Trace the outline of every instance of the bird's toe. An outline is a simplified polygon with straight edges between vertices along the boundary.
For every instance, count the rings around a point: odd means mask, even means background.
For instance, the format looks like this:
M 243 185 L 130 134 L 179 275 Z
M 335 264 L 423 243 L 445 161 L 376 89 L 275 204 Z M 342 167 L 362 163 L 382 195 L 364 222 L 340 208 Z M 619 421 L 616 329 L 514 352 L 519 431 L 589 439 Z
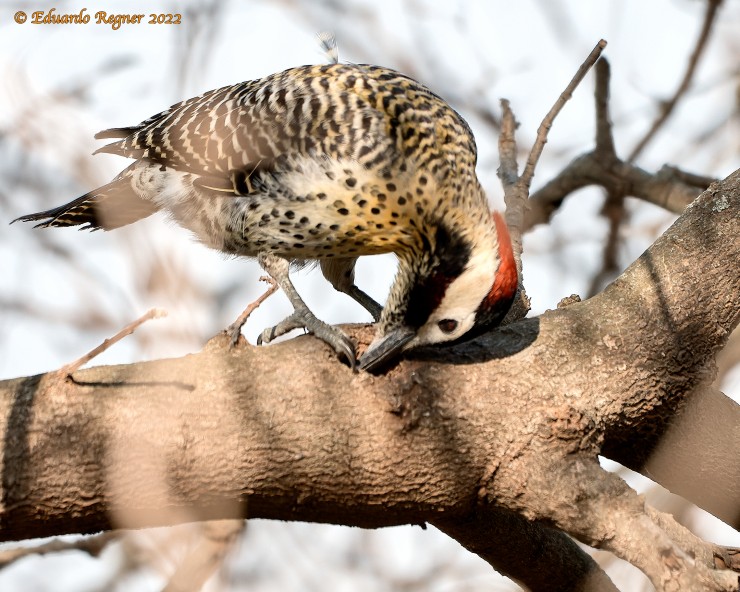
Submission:
M 294 329 L 303 328 L 332 347 L 340 358 L 345 358 L 352 369 L 356 368 L 355 344 L 343 331 L 320 320 L 307 310 L 298 310 L 273 327 L 265 329 L 257 339 L 257 344 L 261 345 L 269 343 L 278 337 Z

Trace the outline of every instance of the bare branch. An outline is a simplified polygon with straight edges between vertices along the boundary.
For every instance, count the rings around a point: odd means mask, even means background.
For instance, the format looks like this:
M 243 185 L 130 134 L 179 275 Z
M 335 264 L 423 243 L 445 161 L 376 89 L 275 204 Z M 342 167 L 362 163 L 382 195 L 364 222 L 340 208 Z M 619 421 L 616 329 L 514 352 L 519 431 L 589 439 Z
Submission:
M 43 555 L 74 550 L 82 551 L 93 557 L 97 557 L 110 543 L 120 539 L 121 531 L 107 531 L 92 536 L 82 537 L 73 541 L 57 539 L 38 545 L 0 550 L 0 569 L 4 568 L 18 560 L 33 555 Z
M 536 165 L 547 141 L 547 136 L 555 118 L 568 100 L 572 97 L 573 92 L 583 79 L 588 71 L 595 63 L 608 43 L 602 39 L 597 44 L 583 63 L 579 68 L 575 75 L 541 123 L 538 129 L 536 141 L 533 146 L 521 177 L 522 184 L 528 189 L 534 175 Z
M 247 306 L 247 307 L 231 325 L 224 330 L 224 333 L 230 337 L 232 346 L 237 344 L 241 335 L 241 330 L 251 314 L 270 296 L 278 289 L 277 282 L 269 276 L 261 276 L 258 280 L 268 283 L 268 288 L 257 300 Z
M 523 226 L 527 209 L 528 195 L 528 190 L 522 183 L 518 174 L 517 151 L 515 132 L 518 125 L 508 100 L 501 98 L 501 106 L 503 111 L 499 141 L 500 164 L 497 173 L 503 185 L 506 208 L 505 216 L 511 237 L 513 252 L 516 264 L 518 280 L 518 292 L 515 300 L 502 323 L 506 324 L 525 317 L 530 308 L 530 301 L 526 293 L 523 283 L 523 270 L 521 261 Z
M 515 131 L 518 125 L 508 100 L 502 98 L 501 105 L 503 111 L 499 144 L 500 165 L 497 173 L 504 189 L 504 198 L 506 206 L 505 218 L 510 231 L 515 259 L 517 263 L 517 270 L 521 278 L 522 227 L 528 196 L 526 191 L 519 183 Z
M 603 58 L 597 61 L 595 69 L 596 78 L 595 89 L 596 136 L 595 141 L 595 151 L 601 161 L 608 161 L 616 158 L 616 152 L 612 130 L 612 125 L 609 113 L 610 71 L 610 66 L 607 59 Z
M 619 161 L 611 165 L 603 163 L 596 155 L 594 151 L 581 156 L 573 161 L 553 179 L 533 194 L 529 200 L 530 206 L 523 225 L 525 232 L 537 225 L 548 222 L 569 194 L 581 188 L 591 185 L 599 185 L 609 190 L 620 189 L 627 195 L 652 203 L 676 214 L 681 214 L 690 203 L 699 195 L 700 191 L 670 176 L 671 167 L 663 167 L 657 174 L 651 174 L 637 166 Z
M 236 539 L 246 529 L 246 520 L 216 520 L 207 522 L 202 525 L 201 539 L 196 546 L 182 561 L 162 592 L 199 592 L 205 583 L 222 564 L 225 557 Z
M 673 181 L 679 181 L 688 186 L 697 188 L 703 191 L 713 183 L 719 181 L 717 178 L 688 172 L 671 165 L 664 165 L 658 172 L 656 176 L 665 179 Z
M 707 7 L 702 28 L 682 79 L 678 87 L 671 98 L 661 104 L 661 108 L 659 114 L 644 137 L 638 143 L 627 158 L 627 162 L 631 163 L 635 161 L 649 143 L 655 136 L 674 111 L 676 106 L 688 89 L 695 72 L 697 66 L 706 46 L 722 0 L 707 0 Z
M 523 226 L 524 233 L 539 224 L 548 222 L 569 194 L 581 188 L 591 185 L 599 185 L 605 188 L 609 196 L 605 206 L 613 224 L 612 236 L 616 236 L 617 231 L 621 196 L 634 196 L 679 214 L 696 198 L 700 191 L 707 188 L 713 179 L 685 172 L 667 165 L 654 174 L 619 159 L 615 152 L 608 106 L 610 68 L 606 58 L 601 58 L 596 65 L 595 103 L 596 107 L 596 144 L 593 150 L 576 158 L 555 177 L 531 195 Z M 612 254 L 616 246 L 616 242 L 612 241 L 611 246 Z
M 502 183 L 505 193 L 505 198 L 510 198 L 519 179 L 517 157 L 517 148 L 515 134 L 518 124 L 509 103 L 508 99 L 501 99 L 502 115 L 501 131 L 499 137 L 498 144 L 500 160 L 500 165 L 497 173 Z M 510 205 L 507 200 L 507 210 Z
M 679 523 L 670 515 L 648 507 L 647 512 L 653 521 L 657 525 L 677 544 L 693 558 L 710 568 L 725 569 L 733 569 L 740 572 L 740 554 L 738 549 L 723 547 L 718 545 L 708 544 Z
M 625 207 L 625 191 L 619 182 L 607 188 L 606 197 L 601 209 L 601 215 L 608 221 L 608 231 L 602 254 L 602 262 L 600 271 L 593 276 L 585 297 L 590 298 L 601 291 L 605 285 L 617 275 L 619 270 L 619 248 L 621 243 L 620 229 L 630 216 Z
M 167 315 L 166 311 L 159 309 L 151 309 L 135 321 L 126 326 L 112 337 L 104 340 L 101 344 L 71 364 L 66 365 L 59 369 L 58 373 L 63 376 L 67 377 L 72 375 L 76 371 L 85 364 L 108 349 L 113 345 L 125 337 L 133 333 L 140 325 L 149 320 L 163 317 Z
M 499 150 L 501 162 L 497 173 L 503 184 L 506 204 L 506 220 L 510 230 L 514 255 L 519 279 L 519 288 L 517 296 L 503 323 L 507 324 L 524 317 L 530 309 L 530 301 L 523 286 L 523 273 L 521 261 L 522 245 L 522 235 L 524 231 L 528 205 L 529 189 L 536 165 L 547 140 L 547 135 L 554 120 L 564 105 L 571 98 L 572 93 L 606 46 L 606 41 L 602 39 L 592 51 L 544 119 L 538 130 L 537 138 L 530 153 L 522 175 L 518 177 L 518 167 L 516 159 L 516 147 L 515 132 L 517 124 L 507 99 L 501 99 L 503 115 L 499 140 Z

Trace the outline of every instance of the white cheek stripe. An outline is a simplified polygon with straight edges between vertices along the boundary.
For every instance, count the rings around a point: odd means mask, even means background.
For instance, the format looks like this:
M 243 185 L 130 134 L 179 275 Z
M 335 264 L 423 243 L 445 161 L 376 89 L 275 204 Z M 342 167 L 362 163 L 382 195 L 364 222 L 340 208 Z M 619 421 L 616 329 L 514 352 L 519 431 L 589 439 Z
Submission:
M 493 284 L 494 278 L 494 259 L 489 251 L 485 249 L 478 249 L 470 259 L 466 268 L 460 276 L 449 285 L 440 304 L 432 313 L 424 326 L 420 328 L 417 336 L 409 346 L 414 346 L 426 343 L 437 343 L 454 340 L 463 335 L 473 327 L 477 310 L 483 300 L 488 294 Z M 458 322 L 456 330 L 448 334 L 442 332 L 436 324 L 442 319 L 452 319 Z

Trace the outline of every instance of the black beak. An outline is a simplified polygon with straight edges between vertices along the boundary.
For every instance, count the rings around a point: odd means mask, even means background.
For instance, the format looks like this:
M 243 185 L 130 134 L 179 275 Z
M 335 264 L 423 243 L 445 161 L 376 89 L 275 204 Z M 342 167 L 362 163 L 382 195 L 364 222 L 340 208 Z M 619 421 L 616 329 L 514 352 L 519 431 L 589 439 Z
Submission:
M 405 345 L 415 337 L 416 333 L 413 329 L 406 327 L 400 327 L 393 330 L 384 336 L 374 341 L 360 359 L 359 364 L 360 369 L 370 372 L 378 371 L 398 356 L 403 350 Z

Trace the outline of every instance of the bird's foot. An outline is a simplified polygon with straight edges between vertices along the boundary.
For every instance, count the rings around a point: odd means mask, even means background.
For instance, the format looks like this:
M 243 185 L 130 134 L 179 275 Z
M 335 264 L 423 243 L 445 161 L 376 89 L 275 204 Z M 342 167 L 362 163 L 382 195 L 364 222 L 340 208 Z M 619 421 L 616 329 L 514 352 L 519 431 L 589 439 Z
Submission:
M 257 340 L 258 345 L 266 344 L 292 330 L 301 328 L 305 329 L 332 347 L 339 356 L 345 358 L 354 371 L 356 366 L 355 344 L 343 331 L 320 320 L 307 309 L 297 309 L 295 312 L 273 327 L 264 330 Z

